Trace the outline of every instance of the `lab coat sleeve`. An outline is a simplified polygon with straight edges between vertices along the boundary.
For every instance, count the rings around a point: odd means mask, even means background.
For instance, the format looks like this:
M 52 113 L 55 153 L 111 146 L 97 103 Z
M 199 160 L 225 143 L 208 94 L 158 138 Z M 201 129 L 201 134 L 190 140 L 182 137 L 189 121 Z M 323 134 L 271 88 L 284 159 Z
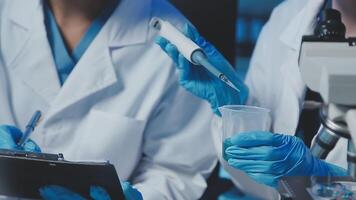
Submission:
M 189 200 L 194 199 L 199 199 L 202 195 L 207 186 L 206 179 L 216 165 L 217 161 L 211 136 L 211 126 L 212 112 L 208 103 L 204 102 L 188 93 L 183 88 L 179 86 L 177 79 L 172 79 L 170 84 L 156 109 L 148 123 L 145 133 L 143 151 L 144 154 L 136 170 L 131 179 L 137 189 L 142 193 L 145 200 L 172 199 L 178 200 L 185 199 Z

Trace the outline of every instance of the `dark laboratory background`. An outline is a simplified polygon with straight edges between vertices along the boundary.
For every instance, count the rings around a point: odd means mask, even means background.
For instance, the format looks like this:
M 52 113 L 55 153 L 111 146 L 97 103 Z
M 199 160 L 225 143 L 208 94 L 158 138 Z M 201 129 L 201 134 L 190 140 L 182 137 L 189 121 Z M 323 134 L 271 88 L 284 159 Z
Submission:
M 274 7 L 278 5 L 283 0 L 195 0 L 170 0 L 199 30 L 202 35 L 209 41 L 215 45 L 236 68 L 240 76 L 244 77 L 248 69 L 249 61 L 258 37 L 263 26 L 269 18 L 270 14 Z M 218 177 L 219 171 L 219 166 L 217 166 L 210 178 L 208 182 L 208 188 L 201 200 L 216 200 L 220 194 L 231 189 L 233 186 L 229 180 L 225 180 Z

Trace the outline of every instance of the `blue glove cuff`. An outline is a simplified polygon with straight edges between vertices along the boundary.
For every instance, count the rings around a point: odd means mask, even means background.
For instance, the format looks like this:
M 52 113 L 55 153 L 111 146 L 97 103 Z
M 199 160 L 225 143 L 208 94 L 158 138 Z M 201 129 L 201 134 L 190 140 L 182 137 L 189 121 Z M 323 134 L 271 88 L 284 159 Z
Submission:
M 331 176 L 349 176 L 348 171 L 344 169 L 335 165 L 333 165 L 333 164 L 322 161 L 321 161 L 327 168 L 330 175 Z

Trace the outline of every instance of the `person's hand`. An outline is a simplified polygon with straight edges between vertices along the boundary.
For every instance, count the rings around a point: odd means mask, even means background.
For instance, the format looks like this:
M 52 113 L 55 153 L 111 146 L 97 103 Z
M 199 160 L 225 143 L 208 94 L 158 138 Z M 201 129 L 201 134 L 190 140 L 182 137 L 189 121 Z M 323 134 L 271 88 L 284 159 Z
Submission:
M 60 186 L 52 185 L 54 186 L 48 186 L 41 188 L 40 189 L 40 194 L 43 200 L 85 200 L 85 198 L 80 195 Z M 108 194 L 103 188 L 97 186 L 93 186 L 91 187 L 90 188 L 90 197 L 94 200 L 111 200 L 110 196 Z
M 214 76 L 202 66 L 196 66 L 192 64 L 179 53 L 176 47 L 163 37 L 157 37 L 156 42 L 173 60 L 176 64 L 179 71 L 179 83 L 186 89 L 195 95 L 206 100 L 210 103 L 213 110 L 216 114 L 220 115 L 218 108 L 225 105 L 237 105 L 244 104 L 248 96 L 248 90 L 241 79 L 237 75 L 234 69 L 219 51 L 211 44 L 199 35 L 198 31 L 186 23 L 183 31 L 185 35 L 201 47 L 208 57 L 209 61 L 219 70 L 227 76 L 240 91 L 239 93 Z
M 228 161 L 229 165 L 246 173 L 257 182 L 271 186 L 276 187 L 280 178 L 286 176 L 346 176 L 347 174 L 346 170 L 323 161 L 313 156 L 309 150 L 299 138 L 293 136 L 270 133 L 271 132 L 251 132 L 247 133 L 241 133 L 227 139 L 226 143 L 230 143 L 230 146 L 225 151 L 225 157 Z
M 78 194 L 63 187 L 54 185 L 55 186 L 48 186 L 41 188 L 40 189 L 40 193 L 41 197 L 45 200 L 85 200 L 85 198 Z M 143 200 L 141 193 L 130 185 L 131 184 L 127 182 L 123 182 L 125 183 L 122 183 L 122 187 L 124 194 L 126 200 Z M 97 186 L 94 186 L 90 187 L 90 197 L 94 200 L 111 200 L 111 198 L 104 188 Z
M 16 150 L 34 152 L 41 152 L 40 148 L 39 147 L 36 143 L 31 140 L 28 140 L 23 147 L 18 146 L 17 144 L 21 138 L 23 134 L 18 128 L 11 126 L 0 126 L 0 149 L 12 150 Z
M 122 187 L 126 200 L 143 200 L 142 194 L 136 189 L 128 182 L 124 182 L 123 184 L 122 182 Z

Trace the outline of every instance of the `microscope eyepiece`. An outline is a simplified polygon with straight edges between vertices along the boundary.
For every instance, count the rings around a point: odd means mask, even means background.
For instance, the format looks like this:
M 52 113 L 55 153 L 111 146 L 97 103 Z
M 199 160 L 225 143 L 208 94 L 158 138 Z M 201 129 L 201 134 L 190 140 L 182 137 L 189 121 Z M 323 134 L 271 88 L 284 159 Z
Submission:
M 340 12 L 334 9 L 327 9 L 322 12 L 322 13 L 319 19 L 319 22 L 315 29 L 315 30 L 314 34 L 320 38 L 320 39 L 329 41 L 346 39 L 345 38 L 346 32 L 346 28 L 342 21 L 341 14 Z

